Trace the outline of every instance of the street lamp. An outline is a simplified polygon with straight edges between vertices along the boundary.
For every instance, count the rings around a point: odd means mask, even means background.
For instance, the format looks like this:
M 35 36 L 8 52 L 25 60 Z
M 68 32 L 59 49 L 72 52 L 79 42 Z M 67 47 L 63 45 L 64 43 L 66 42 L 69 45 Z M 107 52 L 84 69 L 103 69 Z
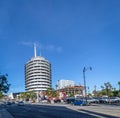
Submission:
M 92 70 L 92 67 L 86 68 L 84 66 L 83 71 L 84 84 L 85 94 L 86 105 L 87 103 L 87 95 L 86 86 L 85 73 L 88 69 L 91 70 Z

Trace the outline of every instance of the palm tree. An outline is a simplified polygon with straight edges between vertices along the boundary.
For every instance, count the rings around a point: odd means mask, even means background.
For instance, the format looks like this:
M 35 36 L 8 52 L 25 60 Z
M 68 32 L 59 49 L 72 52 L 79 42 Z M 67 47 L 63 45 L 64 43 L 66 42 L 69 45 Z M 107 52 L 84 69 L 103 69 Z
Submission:
M 56 91 L 58 89 L 58 85 L 56 83 L 55 88 L 56 86 Z
M 104 86 L 101 86 L 102 90 L 104 90 Z
M 58 93 L 52 88 L 49 88 L 46 90 L 46 94 L 48 98 L 57 97 L 58 97 Z
M 120 80 L 118 83 L 119 87 L 119 92 L 120 90 Z
M 104 83 L 105 88 L 107 96 L 108 94 L 108 97 L 111 93 L 113 87 L 112 86 L 110 83 L 111 82 L 106 82 L 108 83 Z

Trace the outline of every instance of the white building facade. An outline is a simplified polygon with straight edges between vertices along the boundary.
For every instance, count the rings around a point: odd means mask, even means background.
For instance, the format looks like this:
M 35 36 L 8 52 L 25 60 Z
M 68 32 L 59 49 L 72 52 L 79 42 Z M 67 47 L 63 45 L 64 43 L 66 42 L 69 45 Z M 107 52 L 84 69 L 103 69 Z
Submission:
M 46 88 L 51 88 L 52 83 L 51 76 L 51 65 L 48 60 L 47 61 L 44 57 L 38 56 L 36 56 L 36 47 L 35 50 L 35 57 L 31 58 L 25 65 L 25 90 L 28 91 L 44 91 L 48 89 Z
M 60 89 L 70 86 L 74 86 L 74 84 L 75 86 L 74 81 L 70 80 L 58 80 L 56 86 L 57 91 L 59 89 Z

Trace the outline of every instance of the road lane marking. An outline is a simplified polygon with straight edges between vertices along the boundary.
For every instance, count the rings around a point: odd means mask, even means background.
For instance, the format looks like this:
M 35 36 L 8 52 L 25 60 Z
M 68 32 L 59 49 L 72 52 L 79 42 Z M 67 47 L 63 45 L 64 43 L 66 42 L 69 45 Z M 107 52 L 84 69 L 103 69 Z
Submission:
M 97 117 L 98 118 L 108 118 L 106 117 L 92 113 L 90 113 L 86 111 L 82 111 L 74 108 L 73 106 L 73 108 L 67 107 L 69 108 L 78 112 L 79 112 L 93 116 Z
M 78 112 L 84 113 L 89 115 L 94 116 L 98 118 L 106 118 L 108 117 L 103 117 L 103 116 L 92 113 L 89 113 L 84 111 L 80 111 Z

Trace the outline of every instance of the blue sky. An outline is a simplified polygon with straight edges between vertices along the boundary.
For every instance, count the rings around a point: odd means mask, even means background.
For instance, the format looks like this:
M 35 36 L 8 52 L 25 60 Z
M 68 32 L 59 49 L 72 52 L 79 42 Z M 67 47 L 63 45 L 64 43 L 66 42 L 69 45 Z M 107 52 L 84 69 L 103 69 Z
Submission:
M 111 82 L 112 86 L 118 88 L 118 81 L 120 81 L 120 0 L 0 0 L 0 52 L 1 56 L 0 61 L 0 71 L 2 74 L 7 73 L 8 75 L 8 82 L 12 84 L 9 92 L 19 92 L 25 90 L 24 79 L 24 65 L 30 58 L 34 56 L 33 43 L 37 43 L 37 55 L 40 55 L 40 49 L 43 56 L 52 63 L 52 84 L 54 88 L 57 80 L 61 79 L 65 79 L 74 80 L 76 84 L 80 84 L 83 85 L 83 68 L 86 67 L 86 68 L 91 66 L 93 69 L 92 71 L 88 70 L 86 72 L 86 82 L 88 87 L 89 85 L 91 92 L 96 84 L 98 91 L 102 85 L 106 82 Z

